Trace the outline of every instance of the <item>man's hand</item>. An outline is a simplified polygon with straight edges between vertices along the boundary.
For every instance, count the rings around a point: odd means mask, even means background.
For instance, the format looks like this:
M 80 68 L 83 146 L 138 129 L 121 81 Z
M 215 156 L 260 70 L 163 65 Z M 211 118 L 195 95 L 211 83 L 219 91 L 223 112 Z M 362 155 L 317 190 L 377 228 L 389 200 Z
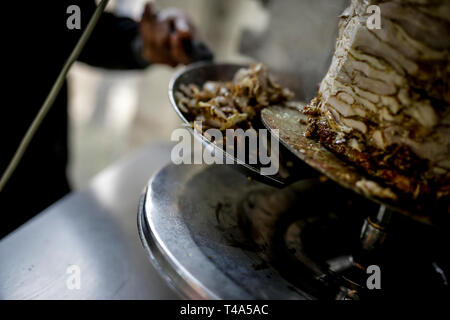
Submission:
M 187 64 L 191 62 L 191 58 L 186 50 L 195 38 L 195 29 L 187 16 L 180 10 L 173 8 L 166 9 L 156 14 L 151 4 L 147 3 L 140 22 L 140 32 L 142 40 L 142 54 L 145 59 L 152 63 L 166 64 L 174 67 L 180 64 Z

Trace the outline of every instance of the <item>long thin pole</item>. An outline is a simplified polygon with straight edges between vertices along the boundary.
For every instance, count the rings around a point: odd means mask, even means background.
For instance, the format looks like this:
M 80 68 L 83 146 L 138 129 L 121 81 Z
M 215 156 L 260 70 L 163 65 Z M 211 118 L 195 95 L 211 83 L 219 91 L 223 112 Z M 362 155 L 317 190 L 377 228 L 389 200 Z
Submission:
M 28 146 L 46 115 L 51 108 L 57 96 L 72 65 L 78 58 L 97 23 L 109 0 L 102 0 L 96 9 L 81 37 L 63 67 L 46 99 L 40 109 L 39 112 L 28 129 L 13 157 L 4 173 L 3 174 L 0 181 L 0 192 L 1 192 L 18 165 L 22 158 Z

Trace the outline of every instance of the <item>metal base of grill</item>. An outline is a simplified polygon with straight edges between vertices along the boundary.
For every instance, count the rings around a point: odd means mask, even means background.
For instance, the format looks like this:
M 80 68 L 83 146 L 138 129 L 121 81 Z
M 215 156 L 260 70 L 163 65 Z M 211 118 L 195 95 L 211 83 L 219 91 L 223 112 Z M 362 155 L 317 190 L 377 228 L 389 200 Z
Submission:
M 440 297 L 448 294 L 446 249 L 439 234 L 400 215 L 393 221 L 382 249 L 368 254 L 361 248 L 360 235 L 365 218 L 379 209 L 377 205 L 331 182 L 321 182 L 317 179 L 303 180 L 283 189 L 274 188 L 248 179 L 228 166 L 168 165 L 152 178 L 140 201 L 138 223 L 141 240 L 153 264 L 168 283 L 184 298 L 199 299 L 388 299 L 411 295 L 429 298 L 430 294 Z M 381 290 L 369 290 L 366 286 L 366 266 L 375 264 L 381 266 Z

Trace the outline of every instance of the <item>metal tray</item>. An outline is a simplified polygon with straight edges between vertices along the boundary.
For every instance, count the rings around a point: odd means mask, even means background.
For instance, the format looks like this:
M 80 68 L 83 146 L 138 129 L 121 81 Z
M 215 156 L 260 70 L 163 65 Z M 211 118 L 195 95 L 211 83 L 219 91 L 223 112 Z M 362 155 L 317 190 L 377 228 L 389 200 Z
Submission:
M 260 166 L 246 163 L 236 158 L 218 146 L 192 127 L 190 123 L 178 106 L 175 95 L 181 85 L 195 84 L 201 87 L 206 81 L 231 81 L 236 73 L 239 69 L 249 67 L 247 65 L 224 63 L 198 62 L 190 65 L 184 68 L 174 75 L 169 85 L 169 99 L 175 111 L 191 134 L 203 144 L 203 146 L 210 149 L 213 148 L 217 154 L 223 155 L 224 159 L 230 160 L 234 163 L 239 164 L 235 168 L 251 178 L 265 183 L 270 185 L 282 187 L 298 180 L 299 176 L 298 170 L 294 171 L 289 169 L 281 164 L 282 167 L 279 173 L 275 175 L 261 175 Z M 284 147 L 280 146 L 280 151 L 281 159 L 285 159 L 285 163 L 289 161 L 295 163 L 297 168 L 301 168 L 302 177 L 310 176 L 312 174 L 310 170 L 299 161 Z M 276 81 L 289 88 L 295 88 L 292 83 L 292 79 L 280 73 L 270 72 Z
M 237 205 L 244 195 L 253 188 L 262 188 L 270 192 L 279 189 L 254 181 L 250 181 L 227 165 L 204 166 L 200 165 L 182 165 L 178 166 L 170 164 L 164 168 L 152 178 L 140 201 L 138 219 L 138 228 L 142 243 L 153 264 L 162 276 L 183 298 L 194 299 L 306 299 L 310 297 L 278 274 L 271 266 L 259 269 L 254 267 L 265 263 L 257 253 L 246 249 L 245 240 L 240 239 L 238 228 Z M 219 218 L 217 210 L 222 210 Z

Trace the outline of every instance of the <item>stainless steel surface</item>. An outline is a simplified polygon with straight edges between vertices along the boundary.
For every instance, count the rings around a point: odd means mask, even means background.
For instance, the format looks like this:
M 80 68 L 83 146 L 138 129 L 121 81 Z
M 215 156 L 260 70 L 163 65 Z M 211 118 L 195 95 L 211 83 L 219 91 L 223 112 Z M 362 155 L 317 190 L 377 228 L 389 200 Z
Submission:
M 178 166 L 168 165 L 152 178 L 139 214 L 141 233 L 144 246 L 156 267 L 167 281 L 185 297 L 200 299 L 305 299 L 306 295 L 283 278 L 271 267 L 255 268 L 265 263 L 256 252 L 237 244 L 243 242 L 236 240 L 243 235 L 239 231 L 238 205 L 248 192 L 256 188 L 277 189 L 246 178 L 228 166 L 222 165 L 211 166 L 191 165 Z
M 231 81 L 238 70 L 249 66 L 244 65 L 221 63 L 200 62 L 188 66 L 178 72 L 172 79 L 169 85 L 169 98 L 172 105 L 178 115 L 183 121 L 193 136 L 200 141 L 207 148 L 214 148 L 218 155 L 223 155 L 224 159 L 228 159 L 239 165 L 234 167 L 239 169 L 244 173 L 258 180 L 271 185 L 282 186 L 292 182 L 289 176 L 283 176 L 279 174 L 271 176 L 265 175 L 261 175 L 259 166 L 246 163 L 233 155 L 225 151 L 193 128 L 183 113 L 178 106 L 175 95 L 181 85 L 195 84 L 201 86 L 207 81 Z M 289 83 L 292 79 L 276 73 L 274 78 L 284 86 L 289 87 Z
M 170 147 L 166 145 L 154 145 L 111 167 L 98 175 L 86 189 L 69 195 L 46 210 L 5 238 L 0 243 L 0 299 L 174 299 L 179 298 L 167 285 L 151 265 L 141 245 L 136 225 L 136 212 L 139 197 L 150 176 L 170 160 Z M 69 265 L 79 265 L 81 285 L 80 290 L 71 290 L 65 285 L 69 276 L 66 272 Z

